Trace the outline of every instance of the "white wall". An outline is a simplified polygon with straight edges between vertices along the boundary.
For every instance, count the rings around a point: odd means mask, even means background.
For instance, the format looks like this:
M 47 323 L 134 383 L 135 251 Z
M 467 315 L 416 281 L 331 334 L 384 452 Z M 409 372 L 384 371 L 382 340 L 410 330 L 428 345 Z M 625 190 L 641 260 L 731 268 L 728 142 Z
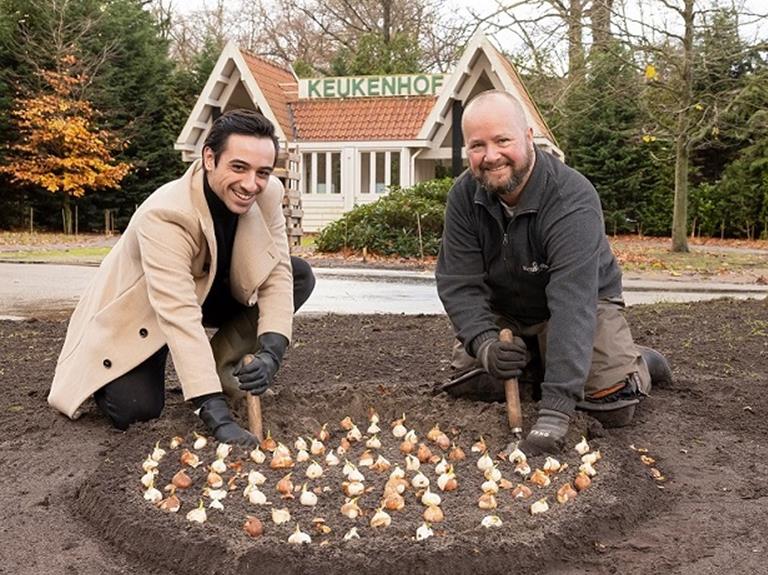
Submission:
M 385 183 L 389 184 L 394 158 L 399 159 L 399 171 L 394 177 L 399 177 L 401 187 L 407 187 L 420 180 L 411 173 L 411 152 L 404 142 L 367 142 L 350 144 L 347 142 L 335 144 L 300 144 L 301 154 L 323 153 L 331 151 L 341 153 L 341 194 L 319 193 L 307 193 L 308 183 L 304 180 L 300 186 L 304 214 L 302 224 L 303 230 L 308 233 L 315 233 L 356 206 L 374 202 L 386 194 L 373 192 L 374 183 L 371 177 L 371 164 L 377 157 L 381 166 L 383 151 L 390 151 L 390 156 L 384 164 L 385 176 Z M 364 176 L 369 193 L 361 193 L 361 180 Z M 310 177 L 314 174 L 317 180 L 317 166 L 309 171 Z M 303 179 L 308 172 L 303 165 L 300 171 Z M 373 159 L 369 152 L 376 152 Z M 318 160 L 323 157 L 318 155 Z

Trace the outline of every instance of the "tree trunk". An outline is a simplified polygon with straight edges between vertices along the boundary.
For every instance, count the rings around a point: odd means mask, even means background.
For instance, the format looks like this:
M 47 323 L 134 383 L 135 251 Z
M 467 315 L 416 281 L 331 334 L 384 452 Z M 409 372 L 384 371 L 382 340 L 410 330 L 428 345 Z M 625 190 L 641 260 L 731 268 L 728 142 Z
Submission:
M 688 167 L 689 157 L 687 142 L 687 138 L 684 134 L 678 134 L 675 143 L 675 150 L 676 154 L 675 163 L 675 187 L 672 232 L 672 252 L 688 252 L 687 233 Z
M 63 231 L 65 235 L 72 235 L 73 231 L 72 208 L 71 210 L 70 196 L 65 193 L 63 203 Z
M 611 21 L 611 12 L 614 0 L 593 0 L 591 11 L 591 21 L 593 41 L 593 50 L 598 52 L 605 51 L 610 41 L 611 37 L 610 27 Z
M 568 33 L 569 77 L 572 79 L 579 75 L 583 70 L 584 65 L 583 28 L 582 18 L 583 14 L 583 0 L 571 0 L 570 9 L 567 22 L 568 26 Z
M 392 0 L 382 0 L 382 11 L 383 19 L 382 25 L 383 39 L 385 44 L 391 44 L 392 12 Z
M 679 110 L 677 113 L 675 141 L 675 189 L 672 232 L 672 252 L 688 252 L 687 230 L 688 169 L 691 139 L 688 113 L 692 105 L 694 16 L 693 9 L 694 0 L 685 0 L 683 15 L 685 26 L 683 45 L 682 85 Z

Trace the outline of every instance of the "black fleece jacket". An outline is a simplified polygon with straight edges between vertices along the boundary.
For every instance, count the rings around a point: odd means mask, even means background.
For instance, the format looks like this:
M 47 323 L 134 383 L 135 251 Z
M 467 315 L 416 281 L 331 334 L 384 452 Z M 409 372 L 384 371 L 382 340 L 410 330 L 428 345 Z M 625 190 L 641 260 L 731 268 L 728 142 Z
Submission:
M 497 316 L 505 316 L 526 325 L 548 321 L 546 365 L 540 407 L 570 413 L 583 397 L 585 381 L 589 373 L 595 332 L 597 299 L 620 298 L 622 293 L 621 272 L 605 236 L 602 211 L 598 195 L 587 179 L 537 147 L 534 168 L 515 208 L 515 215 L 507 221 L 498 197 L 484 189 L 467 170 L 456 181 L 448 196 L 443 236 L 436 271 L 438 293 L 459 339 L 473 356 L 483 341 L 498 337 Z

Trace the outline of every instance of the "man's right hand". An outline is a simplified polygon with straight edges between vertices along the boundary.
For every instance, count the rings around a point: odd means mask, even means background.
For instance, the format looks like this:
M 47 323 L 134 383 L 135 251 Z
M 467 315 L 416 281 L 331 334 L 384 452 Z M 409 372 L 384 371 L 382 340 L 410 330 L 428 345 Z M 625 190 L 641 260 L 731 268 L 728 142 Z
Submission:
M 199 416 L 206 425 L 217 441 L 227 443 L 245 445 L 254 445 L 258 444 L 258 440 L 255 436 L 238 425 L 233 419 L 225 398 L 221 394 L 217 394 L 204 402 L 200 408 Z
M 514 337 L 512 342 L 503 342 L 499 340 L 489 340 L 482 343 L 477 353 L 477 357 L 486 371 L 496 378 L 504 380 L 519 377 L 528 361 L 528 355 L 526 345 L 520 337 Z
M 562 449 L 569 426 L 570 418 L 567 414 L 553 410 L 544 408 L 540 410 L 538 418 L 527 437 L 519 444 L 519 448 L 529 457 L 544 454 L 558 454 Z

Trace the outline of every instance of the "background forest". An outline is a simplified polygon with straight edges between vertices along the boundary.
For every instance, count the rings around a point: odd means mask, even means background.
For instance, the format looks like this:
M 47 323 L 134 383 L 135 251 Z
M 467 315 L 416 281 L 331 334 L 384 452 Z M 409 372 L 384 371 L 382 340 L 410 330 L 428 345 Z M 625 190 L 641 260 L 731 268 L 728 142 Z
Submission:
M 173 145 L 224 44 L 232 38 L 244 49 L 293 67 L 299 77 L 450 71 L 474 31 L 486 31 L 515 64 L 566 155 L 566 161 L 593 181 L 603 201 L 607 232 L 672 236 L 674 250 L 685 251 L 687 234 L 750 238 L 768 236 L 768 8 L 759 0 L 520 0 L 464 3 L 435 0 L 265 0 L 190 4 L 165 0 L 0 0 L 0 229 L 104 230 L 106 225 L 123 228 L 138 203 L 161 184 L 178 176 L 185 169 Z

